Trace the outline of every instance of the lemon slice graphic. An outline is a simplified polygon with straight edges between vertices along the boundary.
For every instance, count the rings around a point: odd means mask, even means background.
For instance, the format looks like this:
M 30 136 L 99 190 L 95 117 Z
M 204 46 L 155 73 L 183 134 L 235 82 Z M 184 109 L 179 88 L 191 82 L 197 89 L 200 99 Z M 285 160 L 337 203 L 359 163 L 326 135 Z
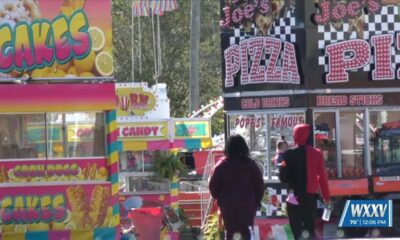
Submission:
M 113 73 L 114 69 L 113 62 L 113 57 L 109 52 L 101 51 L 96 57 L 95 62 L 95 66 L 98 73 L 102 76 L 109 76 Z
M 27 230 L 27 225 L 23 224 L 18 224 L 16 225 L 15 226 L 15 232 L 26 232 Z
M 70 222 L 66 224 L 65 225 L 65 229 L 69 230 L 73 230 L 77 229 L 76 225 L 74 223 Z
M 93 26 L 89 27 L 88 31 L 91 37 L 92 43 L 92 50 L 97 51 L 99 51 L 104 47 L 105 43 L 105 35 L 101 29 L 97 27 Z

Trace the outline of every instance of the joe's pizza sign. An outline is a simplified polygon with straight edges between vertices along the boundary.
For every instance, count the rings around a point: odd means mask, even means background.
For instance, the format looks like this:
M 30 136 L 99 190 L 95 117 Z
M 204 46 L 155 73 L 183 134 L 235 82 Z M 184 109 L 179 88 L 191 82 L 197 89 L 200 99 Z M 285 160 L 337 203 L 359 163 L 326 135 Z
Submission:
M 283 42 L 279 39 L 271 37 L 255 37 L 241 41 L 240 44 L 234 44 L 232 45 L 224 51 L 225 67 L 225 87 L 234 87 L 234 79 L 236 75 L 240 75 L 240 85 L 263 83 L 285 83 L 300 84 L 300 78 L 296 56 L 295 48 L 293 44 L 288 42 Z M 270 57 L 267 59 L 263 58 L 264 53 Z M 281 61 L 283 63 L 281 66 L 277 63 Z
M 400 69 L 398 65 L 400 62 L 400 57 L 396 57 L 400 52 L 400 33 L 399 10 L 400 0 L 353 0 L 341 1 L 316 0 L 318 9 L 312 18 L 314 23 L 318 25 L 318 31 L 322 37 L 318 42 L 318 46 L 321 51 L 318 63 L 323 66 L 326 74 L 326 83 L 332 83 L 349 82 L 349 72 L 360 71 L 370 71 L 372 80 L 389 80 L 400 79 Z

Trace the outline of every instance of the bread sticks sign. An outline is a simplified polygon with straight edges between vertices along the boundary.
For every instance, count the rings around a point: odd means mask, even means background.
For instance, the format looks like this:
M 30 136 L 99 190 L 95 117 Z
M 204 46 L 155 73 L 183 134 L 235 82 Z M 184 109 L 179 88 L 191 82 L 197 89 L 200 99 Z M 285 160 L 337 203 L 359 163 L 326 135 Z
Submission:
M 60 185 L 53 186 L 49 185 L 43 186 L 34 185 L 26 186 L 0 187 L 0 201 L 1 219 L 3 233 L 14 232 L 62 230 L 67 230 L 90 229 L 107 226 L 113 226 L 112 210 L 111 203 L 111 184 L 105 184 Z

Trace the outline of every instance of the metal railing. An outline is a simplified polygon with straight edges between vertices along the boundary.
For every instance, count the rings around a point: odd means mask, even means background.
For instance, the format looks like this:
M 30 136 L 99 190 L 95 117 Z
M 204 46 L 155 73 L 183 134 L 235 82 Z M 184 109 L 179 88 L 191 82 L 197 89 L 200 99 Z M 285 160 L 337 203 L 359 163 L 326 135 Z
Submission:
M 208 155 L 206 164 L 204 170 L 202 180 L 200 186 L 201 209 L 201 220 L 202 226 L 204 225 L 211 210 L 213 202 L 213 200 L 209 191 L 208 184 L 209 179 L 211 175 L 213 169 L 215 165 L 215 160 L 217 156 L 221 155 L 221 151 L 210 150 Z

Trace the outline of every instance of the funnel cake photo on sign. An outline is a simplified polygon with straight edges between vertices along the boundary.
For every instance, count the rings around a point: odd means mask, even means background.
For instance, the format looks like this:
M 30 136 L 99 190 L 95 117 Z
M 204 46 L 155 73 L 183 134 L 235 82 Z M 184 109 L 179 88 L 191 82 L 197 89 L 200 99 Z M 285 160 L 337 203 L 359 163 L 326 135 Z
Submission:
M 30 22 L 33 20 L 41 17 L 38 1 L 32 0 L 2 0 L 0 3 L 0 25 L 6 23 L 12 28 L 18 23 L 22 21 L 26 21 Z

